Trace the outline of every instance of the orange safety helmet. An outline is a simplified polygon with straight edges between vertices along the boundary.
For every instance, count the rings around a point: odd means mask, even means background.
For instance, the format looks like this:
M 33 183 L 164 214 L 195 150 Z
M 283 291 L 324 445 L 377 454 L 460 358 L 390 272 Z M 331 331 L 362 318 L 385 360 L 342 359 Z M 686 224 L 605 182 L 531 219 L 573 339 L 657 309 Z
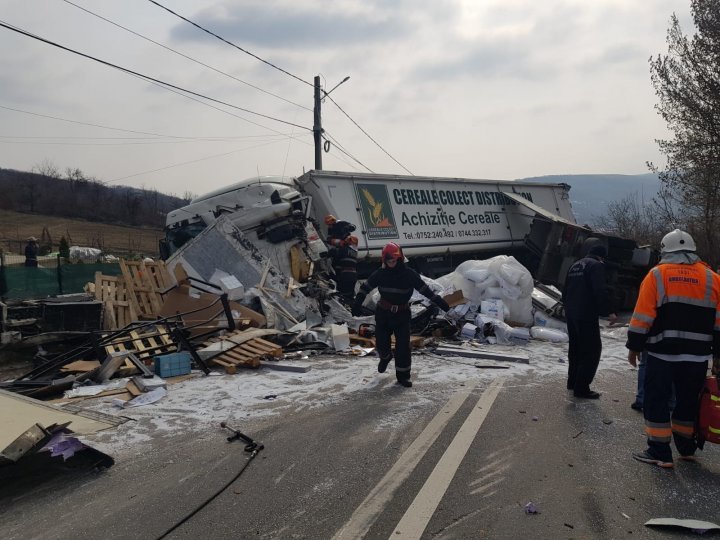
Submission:
M 404 259 L 401 247 L 397 244 L 393 242 L 390 242 L 383 248 L 382 253 L 382 257 L 383 261 L 391 260 L 395 260 L 399 261 Z
M 357 246 L 359 242 L 358 238 L 356 236 L 352 235 L 351 235 L 350 236 L 349 235 L 345 241 L 349 245 Z
M 334 224 L 337 222 L 337 218 L 334 216 L 330 214 L 329 214 L 325 216 L 324 220 L 325 224 L 329 226 Z

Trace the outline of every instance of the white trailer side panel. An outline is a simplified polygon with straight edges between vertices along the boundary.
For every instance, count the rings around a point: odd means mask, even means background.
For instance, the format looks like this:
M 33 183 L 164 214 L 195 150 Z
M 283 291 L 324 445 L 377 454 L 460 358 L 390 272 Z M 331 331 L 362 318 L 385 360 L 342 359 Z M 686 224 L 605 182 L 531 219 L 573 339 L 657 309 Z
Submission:
M 542 184 L 502 181 L 390 176 L 312 171 L 297 179 L 302 188 L 313 197 L 313 207 L 320 222 L 325 214 L 329 213 L 358 226 L 360 255 L 378 256 L 381 249 L 389 241 L 397 241 L 408 255 L 440 254 L 447 250 L 454 252 L 499 250 L 522 246 L 535 213 L 502 194 L 504 192 L 516 193 L 546 210 L 575 223 L 566 188 L 559 184 Z

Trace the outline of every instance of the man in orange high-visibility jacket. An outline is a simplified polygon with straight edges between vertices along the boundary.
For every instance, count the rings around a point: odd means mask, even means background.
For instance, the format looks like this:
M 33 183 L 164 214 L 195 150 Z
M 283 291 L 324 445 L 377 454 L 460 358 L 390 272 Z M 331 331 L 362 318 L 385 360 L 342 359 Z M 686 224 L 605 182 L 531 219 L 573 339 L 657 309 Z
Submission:
M 645 376 L 644 414 L 648 446 L 646 451 L 632 454 L 636 460 L 666 468 L 674 467 L 670 441 L 672 437 L 682 460 L 692 460 L 697 447 L 694 428 L 698 410 L 698 397 L 704 383 L 709 359 L 720 354 L 720 277 L 701 261 L 695 252 L 695 242 L 688 233 L 675 228 L 661 240 L 661 262 L 650 271 L 643 281 L 628 331 L 628 362 L 635 367 L 639 356 L 644 349 L 648 352 Z M 674 384 L 676 395 L 676 404 L 671 416 L 668 404 Z

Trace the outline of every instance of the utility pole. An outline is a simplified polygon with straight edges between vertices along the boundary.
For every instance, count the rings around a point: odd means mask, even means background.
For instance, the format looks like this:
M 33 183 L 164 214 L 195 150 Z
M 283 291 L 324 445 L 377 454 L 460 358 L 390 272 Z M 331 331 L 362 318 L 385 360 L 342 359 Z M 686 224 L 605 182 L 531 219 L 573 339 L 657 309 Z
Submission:
M 321 120 L 321 97 L 320 76 L 314 76 L 314 119 L 313 130 L 315 154 L 315 170 L 322 170 L 322 132 L 323 132 Z

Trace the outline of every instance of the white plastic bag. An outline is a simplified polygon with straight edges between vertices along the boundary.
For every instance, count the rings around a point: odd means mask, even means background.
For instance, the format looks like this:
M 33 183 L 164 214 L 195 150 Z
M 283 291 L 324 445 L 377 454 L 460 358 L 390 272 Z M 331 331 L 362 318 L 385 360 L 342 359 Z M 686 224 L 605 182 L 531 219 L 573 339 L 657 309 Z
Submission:
M 534 326 L 530 328 L 530 334 L 534 340 L 535 339 L 557 343 L 564 343 L 569 341 L 568 335 L 560 330 L 544 327 Z

